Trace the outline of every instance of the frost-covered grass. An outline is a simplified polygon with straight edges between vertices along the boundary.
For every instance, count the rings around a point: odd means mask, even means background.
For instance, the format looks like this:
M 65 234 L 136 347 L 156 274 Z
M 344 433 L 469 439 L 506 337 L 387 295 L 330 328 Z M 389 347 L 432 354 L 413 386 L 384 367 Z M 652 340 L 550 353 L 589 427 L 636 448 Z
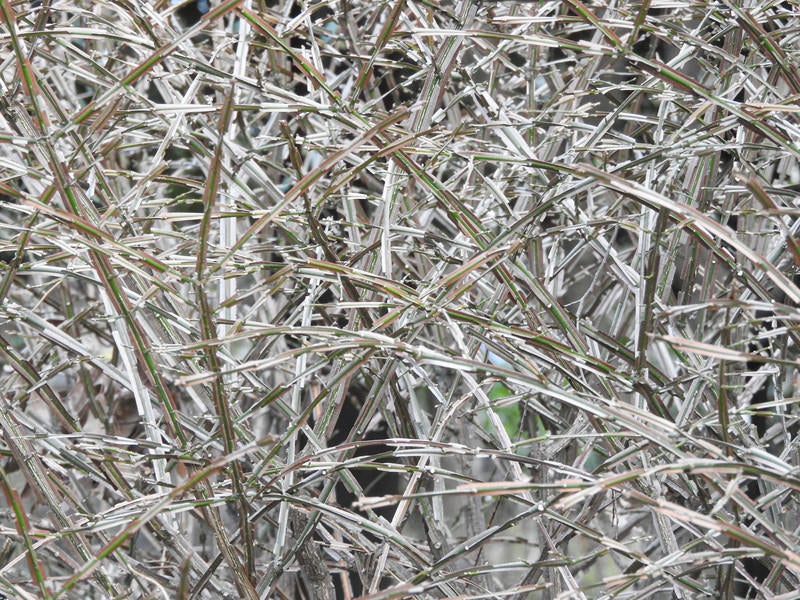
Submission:
M 0 479 L 6 502 L 0 514 L 0 593 L 15 598 L 702 598 L 792 598 L 800 587 L 798 419 L 800 160 L 800 8 L 796 2 L 525 2 L 384 0 L 153 2 L 0 2 L 0 431 Z

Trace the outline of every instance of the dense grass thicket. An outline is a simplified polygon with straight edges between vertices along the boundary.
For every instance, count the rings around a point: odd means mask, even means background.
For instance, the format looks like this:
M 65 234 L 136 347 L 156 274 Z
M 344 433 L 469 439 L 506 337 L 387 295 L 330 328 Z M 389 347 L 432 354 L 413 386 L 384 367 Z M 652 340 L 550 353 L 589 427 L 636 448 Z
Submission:
M 797 598 L 800 587 L 799 429 L 800 369 L 800 5 L 794 1 L 678 1 L 300 0 L 122 1 L 0 0 L 0 488 L 0 594 L 9 598 L 558 599 Z

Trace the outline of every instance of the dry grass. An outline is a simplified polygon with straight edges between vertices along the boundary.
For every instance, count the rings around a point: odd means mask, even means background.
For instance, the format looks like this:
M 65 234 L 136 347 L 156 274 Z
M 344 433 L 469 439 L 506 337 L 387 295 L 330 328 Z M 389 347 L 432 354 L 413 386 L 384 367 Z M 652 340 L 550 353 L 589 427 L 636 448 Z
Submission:
M 0 260 L 0 480 L 7 503 L 0 514 L 0 593 L 15 598 L 637 598 L 793 598 L 800 587 L 798 440 L 798 321 L 800 246 L 800 7 L 794 2 L 522 2 L 390 0 L 151 2 L 0 2 Z

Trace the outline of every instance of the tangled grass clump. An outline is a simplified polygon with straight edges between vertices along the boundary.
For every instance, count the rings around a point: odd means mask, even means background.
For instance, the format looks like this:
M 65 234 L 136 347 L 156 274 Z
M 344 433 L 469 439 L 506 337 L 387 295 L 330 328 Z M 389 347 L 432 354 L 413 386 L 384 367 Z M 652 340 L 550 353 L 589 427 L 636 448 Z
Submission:
M 702 598 L 790 598 L 800 587 L 798 436 L 800 281 L 800 12 L 796 2 L 623 2 L 445 0 L 249 0 L 114 2 L 0 0 L 0 482 L 7 502 L 0 514 L 0 594 L 16 598 Z

